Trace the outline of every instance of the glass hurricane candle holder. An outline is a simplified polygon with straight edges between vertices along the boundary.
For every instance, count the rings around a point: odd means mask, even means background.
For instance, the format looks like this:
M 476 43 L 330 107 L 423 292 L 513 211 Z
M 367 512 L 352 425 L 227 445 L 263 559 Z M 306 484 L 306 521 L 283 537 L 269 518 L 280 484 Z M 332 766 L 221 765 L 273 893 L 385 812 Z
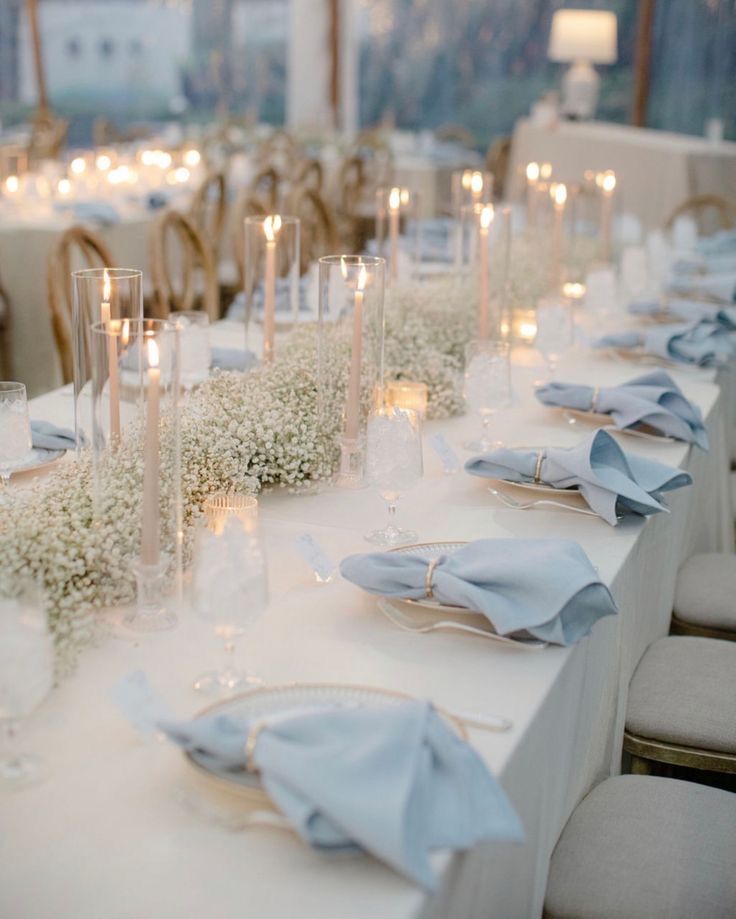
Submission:
M 419 218 L 419 195 L 407 188 L 394 186 L 379 188 L 376 193 L 376 240 L 377 252 L 387 263 L 387 284 L 400 280 L 411 280 L 416 276 L 421 260 L 421 222 Z
M 247 348 L 251 322 L 256 322 L 262 326 L 263 343 L 262 350 L 263 360 L 269 362 L 273 360 L 275 352 L 275 336 L 278 327 L 291 326 L 297 322 L 299 306 L 300 252 L 300 222 L 298 218 L 276 214 L 264 216 L 253 216 L 245 218 L 245 323 Z
M 131 628 L 150 631 L 170 627 L 176 623 L 175 604 L 168 596 L 174 587 L 180 588 L 182 559 L 182 518 L 180 456 L 179 407 L 180 390 L 177 323 L 165 320 L 122 320 L 120 324 L 97 322 L 91 328 L 91 398 L 94 516 L 112 571 L 129 570 L 131 591 L 135 579 L 137 604 L 125 621 Z M 115 430 L 111 420 L 117 416 L 119 427 Z
M 129 331 L 131 322 L 143 320 L 143 295 L 142 272 L 136 269 L 118 268 L 94 268 L 72 272 L 73 289 L 72 316 L 73 377 L 75 416 L 75 430 L 78 450 L 91 440 L 93 426 L 91 413 L 92 403 L 91 331 L 93 324 L 101 322 L 116 336 L 110 341 L 116 341 L 119 348 L 126 323 Z M 115 415 L 115 404 L 111 403 L 112 413 L 108 418 L 108 426 L 114 433 L 119 433 L 119 422 Z M 111 374 L 111 386 L 114 382 L 114 373 Z
M 509 326 L 509 275 L 511 251 L 512 213 L 510 207 L 495 207 L 487 201 L 463 208 L 461 217 L 462 239 L 462 263 L 468 276 L 476 281 L 477 295 L 478 339 L 504 339 Z
M 324 257 L 319 260 L 318 406 L 322 425 L 339 430 L 340 462 L 336 482 L 339 487 L 352 488 L 363 487 L 363 455 L 365 420 L 374 403 L 383 404 L 384 370 L 384 297 L 385 263 L 382 258 L 368 256 L 345 255 Z
M 242 524 L 248 532 L 252 532 L 256 529 L 258 520 L 258 502 L 255 497 L 241 494 L 220 492 L 209 496 L 204 502 L 203 509 L 208 529 L 216 535 L 221 535 L 228 520 L 233 517 Z

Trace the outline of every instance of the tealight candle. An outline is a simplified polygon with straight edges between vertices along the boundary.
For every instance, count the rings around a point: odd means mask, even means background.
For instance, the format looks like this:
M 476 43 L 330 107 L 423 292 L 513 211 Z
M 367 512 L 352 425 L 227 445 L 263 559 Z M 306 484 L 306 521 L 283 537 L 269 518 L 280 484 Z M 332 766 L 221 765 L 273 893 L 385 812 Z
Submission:
M 428 400 L 428 387 L 425 383 L 407 380 L 391 380 L 386 383 L 385 396 L 385 406 L 414 410 L 423 419 L 426 415 Z
M 525 344 L 533 344 L 537 333 L 536 314 L 534 310 L 517 312 L 514 317 L 512 331 L 513 337 L 517 340 Z
M 222 534 L 229 518 L 234 518 L 240 521 L 247 532 L 253 532 L 257 526 L 258 514 L 258 502 L 255 497 L 243 495 L 236 493 L 217 493 L 206 498 L 203 506 L 207 527 L 211 532 L 218 536 Z

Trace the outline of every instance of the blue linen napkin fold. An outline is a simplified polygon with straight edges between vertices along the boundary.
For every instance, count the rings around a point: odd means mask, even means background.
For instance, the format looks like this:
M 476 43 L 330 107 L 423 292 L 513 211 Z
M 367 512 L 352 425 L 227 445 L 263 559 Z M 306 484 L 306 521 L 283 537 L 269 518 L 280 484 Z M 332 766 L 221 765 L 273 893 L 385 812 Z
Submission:
M 675 275 L 670 278 L 667 285 L 670 291 L 676 292 L 681 291 L 695 292 L 717 297 L 723 301 L 728 302 L 736 300 L 736 272 L 732 271 L 694 275 Z
M 691 323 L 660 326 L 645 330 L 625 330 L 621 332 L 607 334 L 593 343 L 596 348 L 606 348 L 611 347 L 629 349 L 642 346 L 647 353 L 675 362 L 693 364 L 700 366 L 720 366 L 726 363 L 736 355 L 736 347 L 730 335 L 721 325 L 705 320 Z
M 116 224 L 120 221 L 120 216 L 116 208 L 108 202 L 89 200 L 90 201 L 59 202 L 55 203 L 55 209 L 60 212 L 71 212 L 75 220 L 82 222 L 96 223 L 105 226 Z
M 538 400 L 546 405 L 609 414 L 618 428 L 627 429 L 645 425 L 665 435 L 708 449 L 708 439 L 700 409 L 687 399 L 670 375 L 664 370 L 654 370 L 617 386 L 596 388 L 587 385 L 558 382 L 552 382 L 536 387 L 535 394 Z
M 211 348 L 211 368 L 226 371 L 243 371 L 253 368 L 258 362 L 258 358 L 251 352 L 233 348 L 217 347 Z
M 505 794 L 476 752 L 452 732 L 427 701 L 410 701 L 393 707 L 342 709 L 284 713 L 260 723 L 251 763 L 257 768 L 265 791 L 303 839 L 321 851 L 360 847 L 425 888 L 436 890 L 437 880 L 428 857 L 434 849 L 467 850 L 482 840 L 522 841 L 523 827 Z M 173 741 L 223 774 L 238 774 L 246 770 L 245 745 L 252 725 L 245 720 L 219 715 L 182 723 L 164 722 L 159 725 Z
M 549 448 L 544 449 L 539 475 L 541 482 L 559 488 L 577 488 L 588 505 L 608 523 L 615 526 L 619 515 L 630 513 L 646 516 L 668 509 L 662 500 L 662 493 L 692 484 L 689 473 L 624 451 L 607 431 L 600 429 L 571 449 Z M 513 482 L 534 483 L 540 451 L 501 448 L 469 460 L 465 467 L 470 474 Z
M 432 594 L 438 601 L 483 613 L 501 636 L 525 630 L 538 639 L 562 645 L 573 644 L 589 632 L 599 618 L 617 613 L 616 606 L 607 587 L 603 584 L 581 547 L 575 541 L 552 539 L 482 539 L 469 543 L 451 554 L 440 556 L 432 572 Z M 343 560 L 340 567 L 342 575 L 368 592 L 382 596 L 420 600 L 427 596 L 426 578 L 429 562 L 426 557 L 389 552 L 352 555 Z
M 724 306 L 699 300 L 675 298 L 668 301 L 664 307 L 660 301 L 656 300 L 631 302 L 628 308 L 630 314 L 640 316 L 652 316 L 665 315 L 674 320 L 681 320 L 685 322 L 694 322 L 705 320 L 718 324 L 728 331 L 736 331 L 736 307 Z
M 32 446 L 36 448 L 54 450 L 71 450 L 76 448 L 76 439 L 73 430 L 59 427 L 47 421 L 31 420 Z

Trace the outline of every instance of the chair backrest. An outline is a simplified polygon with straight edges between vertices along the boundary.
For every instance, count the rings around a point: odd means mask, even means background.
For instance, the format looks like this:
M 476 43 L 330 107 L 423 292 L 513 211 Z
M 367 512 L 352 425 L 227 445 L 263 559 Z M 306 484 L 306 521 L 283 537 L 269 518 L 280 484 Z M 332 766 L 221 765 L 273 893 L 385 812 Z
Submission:
M 283 196 L 284 178 L 274 166 L 266 166 L 258 172 L 252 181 L 249 190 L 249 194 L 263 203 L 267 209 L 267 213 L 275 213 L 279 211 L 279 204 Z
M 300 219 L 300 273 L 305 275 L 312 263 L 322 256 L 335 253 L 338 248 L 338 236 L 335 218 L 330 208 L 319 193 L 312 188 L 304 188 L 297 191 L 292 202 L 291 213 Z
M 31 164 L 47 159 L 55 159 L 59 157 L 65 144 L 69 126 L 69 121 L 52 116 L 48 116 L 35 122 L 32 131 L 28 149 L 28 157 Z
M 154 311 L 159 318 L 166 318 L 172 310 L 204 309 L 212 322 L 219 318 L 219 305 L 217 267 L 211 248 L 203 239 L 190 217 L 174 210 L 167 210 L 158 215 L 153 224 L 151 242 L 151 273 L 154 297 Z
M 296 188 L 309 188 L 319 193 L 322 192 L 324 173 L 322 165 L 317 159 L 307 159 L 302 165 L 297 175 L 296 184 Z
M 736 225 L 736 203 L 717 195 L 707 194 L 691 197 L 676 208 L 665 222 L 665 229 L 671 229 L 678 217 L 688 214 L 693 214 L 701 230 L 713 229 L 712 221 L 710 227 L 704 217 L 709 213 L 715 215 L 720 229 L 728 229 Z
M 47 265 L 47 291 L 53 332 L 60 359 L 64 383 L 73 380 L 73 340 L 74 332 L 72 322 L 73 298 L 73 284 L 71 273 L 77 268 L 93 268 L 112 267 L 114 263 L 107 246 L 91 231 L 83 226 L 73 226 L 62 233 L 55 242 L 49 255 Z M 84 347 L 89 349 L 89 341 L 85 338 Z
M 7 292 L 0 281 L 0 378 L 11 381 L 14 377 L 14 373 L 11 343 L 10 339 L 12 318 L 12 306 Z
M 245 278 L 245 219 L 250 216 L 266 216 L 269 212 L 267 205 L 260 199 L 247 190 L 243 190 L 235 202 L 232 212 L 231 233 L 234 260 L 238 271 L 240 289 L 244 288 Z
M 495 139 L 490 145 L 486 154 L 486 167 L 493 177 L 493 188 L 495 196 L 500 199 L 504 195 L 507 181 L 511 150 L 511 137 L 503 136 Z
M 214 172 L 206 176 L 195 193 L 193 197 L 190 209 L 190 216 L 199 233 L 211 247 L 216 256 L 217 255 L 226 223 L 227 205 L 227 187 L 224 172 Z

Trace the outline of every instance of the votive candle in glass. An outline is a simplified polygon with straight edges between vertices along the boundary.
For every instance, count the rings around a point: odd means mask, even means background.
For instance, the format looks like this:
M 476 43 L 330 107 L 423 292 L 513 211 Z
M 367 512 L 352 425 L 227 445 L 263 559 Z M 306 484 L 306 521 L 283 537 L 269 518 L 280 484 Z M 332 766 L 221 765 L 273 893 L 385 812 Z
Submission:
M 385 406 L 413 410 L 423 419 L 426 415 L 428 402 L 428 387 L 425 383 L 407 380 L 390 380 L 386 382 L 385 393 Z

